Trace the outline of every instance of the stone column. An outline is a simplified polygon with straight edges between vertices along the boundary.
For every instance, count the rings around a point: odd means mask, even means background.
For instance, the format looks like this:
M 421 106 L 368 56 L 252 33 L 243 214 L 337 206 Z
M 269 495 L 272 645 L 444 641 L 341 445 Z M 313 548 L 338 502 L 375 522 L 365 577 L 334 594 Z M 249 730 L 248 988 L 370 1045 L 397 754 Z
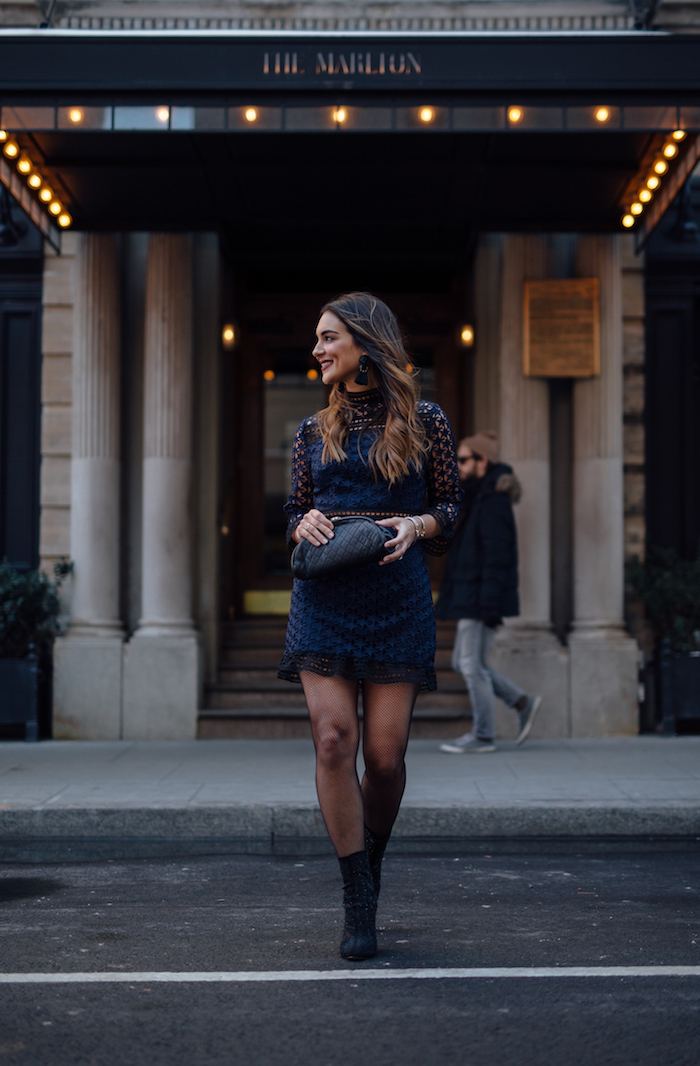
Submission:
M 146 287 L 142 566 L 142 614 L 138 627 L 125 652 L 124 698 L 124 736 L 128 739 L 180 739 L 196 736 L 198 677 L 198 647 L 192 619 L 191 503 L 192 445 L 192 245 L 189 236 L 156 234 L 150 236 Z
M 55 642 L 54 729 L 57 738 L 114 739 L 121 735 L 121 664 L 123 635 L 119 606 L 120 494 L 120 314 L 117 240 L 113 235 L 82 234 L 79 241 L 75 280 L 74 341 L 72 376 L 71 553 L 73 566 L 71 621 L 67 637 Z
M 523 373 L 523 298 L 525 281 L 548 277 L 549 246 L 546 236 L 510 234 L 504 240 L 500 316 L 500 433 L 502 461 L 511 464 L 522 485 L 522 501 L 515 506 L 519 550 L 520 596 L 520 616 L 509 621 L 498 635 L 493 657 L 493 664 L 527 690 L 543 695 L 543 706 L 535 727 L 535 735 L 567 736 L 566 655 L 551 631 L 550 613 L 550 502 L 549 453 L 549 402 L 547 384 L 544 380 L 525 377 Z M 517 720 L 512 710 L 500 707 L 497 720 L 499 736 L 512 737 L 517 731 Z
M 574 625 L 570 640 L 571 662 L 571 717 L 573 735 L 582 737 L 637 733 L 638 729 L 637 710 L 637 644 L 627 636 L 623 624 L 624 557 L 623 552 L 622 289 L 619 240 L 617 236 L 581 236 L 577 256 L 577 275 L 600 278 L 601 376 L 576 382 L 574 389 Z

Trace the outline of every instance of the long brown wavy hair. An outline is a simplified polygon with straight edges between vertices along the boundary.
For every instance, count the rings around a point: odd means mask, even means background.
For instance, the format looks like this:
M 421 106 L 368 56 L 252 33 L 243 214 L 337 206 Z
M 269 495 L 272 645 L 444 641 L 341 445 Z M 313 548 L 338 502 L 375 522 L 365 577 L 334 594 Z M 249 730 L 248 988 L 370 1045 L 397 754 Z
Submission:
M 336 297 L 322 308 L 320 315 L 329 310 L 344 323 L 357 345 L 368 356 L 370 377 L 369 383 L 379 388 L 386 408 L 386 426 L 371 445 L 368 460 L 376 475 L 382 477 L 392 485 L 404 477 L 411 469 L 420 470 L 424 456 L 429 447 L 424 428 L 416 410 L 417 395 L 414 380 L 407 368 L 408 358 L 396 317 L 384 302 L 367 292 L 354 292 Z M 318 413 L 318 426 L 323 443 L 322 462 L 343 461 L 347 458 L 345 448 L 353 413 L 344 384 L 338 383 L 331 388 L 328 407 Z

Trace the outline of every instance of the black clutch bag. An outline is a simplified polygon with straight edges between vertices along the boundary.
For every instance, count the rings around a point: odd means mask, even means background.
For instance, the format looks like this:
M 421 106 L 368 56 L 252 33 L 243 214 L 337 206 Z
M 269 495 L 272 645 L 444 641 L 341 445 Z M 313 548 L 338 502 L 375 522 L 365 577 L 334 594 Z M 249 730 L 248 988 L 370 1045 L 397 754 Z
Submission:
M 388 553 L 385 544 L 396 536 L 392 528 L 379 526 L 368 516 L 343 516 L 331 519 L 334 526 L 334 537 L 325 544 L 316 547 L 304 538 L 295 547 L 291 557 L 291 566 L 294 576 L 303 580 L 324 577 L 339 571 L 379 561 Z

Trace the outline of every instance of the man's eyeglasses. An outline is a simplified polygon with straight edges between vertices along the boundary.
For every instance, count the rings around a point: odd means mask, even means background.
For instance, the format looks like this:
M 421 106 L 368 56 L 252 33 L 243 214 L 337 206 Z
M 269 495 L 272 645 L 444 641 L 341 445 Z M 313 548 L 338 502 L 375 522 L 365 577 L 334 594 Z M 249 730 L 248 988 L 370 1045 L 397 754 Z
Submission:
M 482 457 L 474 453 L 470 454 L 472 455 L 466 456 L 458 456 L 457 458 L 458 464 L 461 464 L 469 462 L 473 460 L 480 461 Z

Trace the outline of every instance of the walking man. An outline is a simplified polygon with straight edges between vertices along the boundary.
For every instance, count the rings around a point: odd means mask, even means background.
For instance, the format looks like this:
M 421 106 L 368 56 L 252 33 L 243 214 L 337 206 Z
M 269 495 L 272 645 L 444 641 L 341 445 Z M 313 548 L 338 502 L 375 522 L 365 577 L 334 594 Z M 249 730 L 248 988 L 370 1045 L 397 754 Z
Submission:
M 520 499 L 520 485 L 511 467 L 499 461 L 499 442 L 496 432 L 485 430 L 461 441 L 458 447 L 459 477 L 465 493 L 462 511 L 448 555 L 436 611 L 437 617 L 458 619 L 452 662 L 453 669 L 461 673 L 468 687 L 473 713 L 472 732 L 440 745 L 441 750 L 452 754 L 495 752 L 495 695 L 503 700 L 518 715 L 519 729 L 516 743 L 521 744 L 529 734 L 541 703 L 541 696 L 530 695 L 486 663 L 498 627 L 505 617 L 519 615 L 517 537 L 512 505 Z

